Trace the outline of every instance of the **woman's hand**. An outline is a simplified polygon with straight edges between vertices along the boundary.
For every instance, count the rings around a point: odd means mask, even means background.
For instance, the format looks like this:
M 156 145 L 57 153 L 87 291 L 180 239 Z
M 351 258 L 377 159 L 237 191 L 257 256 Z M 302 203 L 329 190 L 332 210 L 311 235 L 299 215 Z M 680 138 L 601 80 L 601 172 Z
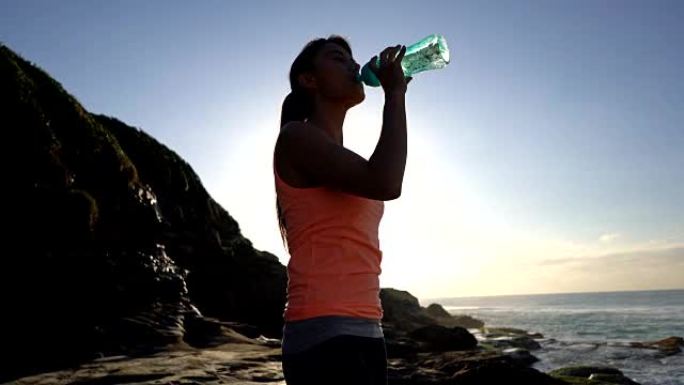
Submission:
M 406 51 L 406 46 L 398 45 L 397 46 L 385 48 L 380 54 L 380 62 L 379 67 L 376 62 L 378 56 L 376 55 L 371 58 L 370 64 L 370 68 L 374 73 L 380 82 L 386 94 L 399 92 L 404 94 L 407 90 L 407 85 L 412 79 L 412 77 L 405 77 L 401 66 L 401 62 Z

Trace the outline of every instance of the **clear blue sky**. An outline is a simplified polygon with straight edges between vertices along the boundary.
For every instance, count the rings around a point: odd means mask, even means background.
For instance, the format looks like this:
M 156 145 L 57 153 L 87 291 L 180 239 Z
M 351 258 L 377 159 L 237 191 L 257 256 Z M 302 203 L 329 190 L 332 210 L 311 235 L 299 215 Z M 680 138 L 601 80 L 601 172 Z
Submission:
M 275 213 L 271 158 L 283 98 L 289 91 L 288 72 L 293 59 L 309 39 L 336 33 L 349 38 L 356 60 L 362 64 L 386 46 L 412 43 L 434 32 L 446 36 L 453 59 L 447 68 L 416 75 L 408 90 L 409 151 L 404 195 L 396 202 L 387 202 L 380 240 L 385 252 L 382 283 L 412 291 L 422 297 L 684 287 L 684 117 L 684 1 L 368 1 L 364 2 L 262 1 L 113 1 L 0 1 L 0 41 L 51 74 L 90 111 L 114 116 L 146 131 L 176 151 L 196 169 L 210 193 L 240 222 L 243 232 L 259 248 L 276 253 L 284 264 L 288 259 L 280 242 Z M 366 88 L 367 100 L 350 111 L 345 126 L 345 145 L 368 158 L 380 131 L 381 90 Z M 415 256 L 400 255 L 403 249 L 426 253 L 417 271 Z M 516 268 L 516 278 L 492 280 L 499 268 L 503 274 Z M 621 274 L 590 277 L 612 266 Z

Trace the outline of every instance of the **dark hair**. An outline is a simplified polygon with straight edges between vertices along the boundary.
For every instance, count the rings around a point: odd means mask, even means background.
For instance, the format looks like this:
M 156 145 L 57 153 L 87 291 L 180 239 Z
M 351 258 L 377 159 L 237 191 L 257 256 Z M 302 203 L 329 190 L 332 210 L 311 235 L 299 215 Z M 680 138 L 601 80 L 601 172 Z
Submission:
M 286 96 L 282 106 L 280 125 L 281 128 L 290 121 L 303 121 L 311 116 L 314 111 L 314 104 L 312 95 L 298 83 L 298 76 L 302 73 L 314 71 L 314 60 L 319 51 L 328 43 L 334 43 L 339 45 L 351 55 L 353 54 L 350 46 L 346 39 L 342 36 L 333 34 L 326 38 L 318 38 L 308 42 L 302 50 L 297 56 L 291 66 L 289 77 L 291 92 Z M 276 207 L 281 237 L 286 248 L 289 252 L 286 235 L 286 223 L 278 200 L 276 196 Z

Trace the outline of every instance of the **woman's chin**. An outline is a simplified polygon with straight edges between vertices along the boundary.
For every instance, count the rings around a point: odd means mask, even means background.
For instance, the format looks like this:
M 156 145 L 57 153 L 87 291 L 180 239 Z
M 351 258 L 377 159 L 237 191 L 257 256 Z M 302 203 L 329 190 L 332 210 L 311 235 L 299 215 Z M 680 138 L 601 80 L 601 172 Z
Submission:
M 360 86 L 359 90 L 358 99 L 357 97 L 358 103 L 359 103 L 363 102 L 365 99 L 366 98 L 365 91 L 362 86 L 361 88 Z
M 350 102 L 350 108 L 357 105 L 362 103 L 365 99 L 365 94 L 361 94 L 361 96 L 354 99 Z

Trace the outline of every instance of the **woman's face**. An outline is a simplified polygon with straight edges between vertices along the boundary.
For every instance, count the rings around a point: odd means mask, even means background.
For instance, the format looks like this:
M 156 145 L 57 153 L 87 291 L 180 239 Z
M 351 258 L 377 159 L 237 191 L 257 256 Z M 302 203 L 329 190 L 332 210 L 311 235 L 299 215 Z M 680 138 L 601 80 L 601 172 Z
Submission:
M 320 95 L 328 99 L 336 100 L 350 108 L 362 102 L 365 98 L 364 84 L 356 80 L 356 76 L 359 72 L 360 66 L 346 50 L 340 45 L 333 43 L 326 43 L 317 56 L 315 60 L 315 87 Z

